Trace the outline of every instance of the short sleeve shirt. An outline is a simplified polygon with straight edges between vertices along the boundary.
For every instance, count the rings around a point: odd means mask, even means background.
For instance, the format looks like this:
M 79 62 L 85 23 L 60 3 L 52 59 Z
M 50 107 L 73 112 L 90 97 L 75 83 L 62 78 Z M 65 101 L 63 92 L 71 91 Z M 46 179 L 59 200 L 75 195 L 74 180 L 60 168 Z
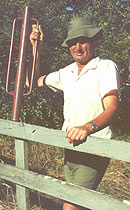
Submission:
M 46 78 L 46 85 L 53 89 L 55 91 L 59 89 L 63 91 L 64 95 L 64 123 L 62 129 L 65 131 L 75 126 L 80 126 L 92 120 L 101 114 L 104 110 L 103 99 L 105 95 L 110 91 L 116 89 L 119 91 L 119 79 L 117 71 L 117 66 L 113 61 L 100 59 L 98 56 L 89 62 L 82 70 L 78 76 L 78 67 L 76 62 L 71 64 L 64 68 L 56 72 L 50 73 Z M 110 126 L 107 127 L 91 135 L 98 137 L 103 138 L 112 138 L 113 134 Z

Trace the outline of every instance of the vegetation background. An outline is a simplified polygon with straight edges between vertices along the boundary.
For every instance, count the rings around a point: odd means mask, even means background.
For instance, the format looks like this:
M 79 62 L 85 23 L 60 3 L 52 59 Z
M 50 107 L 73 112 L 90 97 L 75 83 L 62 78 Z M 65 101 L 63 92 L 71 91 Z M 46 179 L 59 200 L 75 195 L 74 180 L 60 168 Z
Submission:
M 5 92 L 6 75 L 12 28 L 12 24 L 14 19 L 22 16 L 25 6 L 28 6 L 32 8 L 32 17 L 37 18 L 42 26 L 44 33 L 44 45 L 42 53 L 41 70 L 43 74 L 47 74 L 53 71 L 56 71 L 65 66 L 73 62 L 68 50 L 61 47 L 61 44 L 66 36 L 68 22 L 75 16 L 80 15 L 88 18 L 96 24 L 104 29 L 104 37 L 96 51 L 97 57 L 99 54 L 101 58 L 111 59 L 117 64 L 121 81 L 121 86 L 122 100 L 120 103 L 119 110 L 113 122 L 113 126 L 118 137 L 118 139 L 129 141 L 130 131 L 130 86 L 126 85 L 126 80 L 130 80 L 130 44 L 130 0 L 91 0 L 93 1 L 85 0 L 36 0 L 1 0 L 0 5 L 0 88 L 0 118 L 7 119 L 11 119 L 12 105 L 13 98 Z M 20 117 L 24 122 L 43 126 L 60 130 L 63 122 L 62 108 L 63 110 L 63 98 L 62 93 L 54 93 L 46 88 L 38 90 L 33 88 L 32 94 L 28 97 L 24 97 L 24 101 L 21 110 L 21 115 Z M 53 176 L 59 178 L 64 179 L 63 170 L 63 151 L 57 149 L 39 145 L 30 145 L 32 151 L 30 155 L 30 167 L 32 170 L 39 171 L 42 173 L 48 173 Z M 107 178 L 100 188 L 101 190 L 109 193 L 115 195 L 115 190 L 111 187 L 114 185 L 117 188 L 116 193 L 121 191 L 118 196 L 119 197 L 128 198 L 130 194 L 129 188 L 130 184 L 129 180 L 130 176 L 130 169 L 129 165 L 119 164 L 120 168 L 120 173 L 127 178 L 127 186 L 123 192 L 121 184 L 117 187 L 115 184 L 111 185 L 110 176 L 114 178 L 110 172 L 107 174 Z M 18 22 L 13 54 L 13 59 L 11 65 L 10 89 L 13 90 L 15 81 L 19 43 L 19 33 L 20 25 Z M 2 137 L 0 143 L 1 152 L 0 156 L 2 157 L 6 155 L 10 159 L 14 160 L 14 143 L 8 139 Z M 116 165 L 115 161 L 108 170 L 113 170 L 112 167 Z M 53 159 L 55 159 L 54 163 L 50 166 Z M 7 191 L 7 183 L 4 185 Z M 31 45 L 29 49 L 29 54 L 31 51 Z M 4 195 L 7 194 L 3 189 Z M 119 182 L 124 183 L 121 179 Z M 2 194 L 3 198 L 7 197 Z M 127 191 L 127 195 L 123 193 Z

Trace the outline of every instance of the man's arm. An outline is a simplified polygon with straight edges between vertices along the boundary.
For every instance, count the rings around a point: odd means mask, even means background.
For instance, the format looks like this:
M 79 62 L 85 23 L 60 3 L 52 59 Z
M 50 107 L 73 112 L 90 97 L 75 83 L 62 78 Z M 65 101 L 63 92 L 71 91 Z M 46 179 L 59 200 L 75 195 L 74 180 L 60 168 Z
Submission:
M 99 130 L 103 129 L 105 127 L 109 124 L 116 112 L 118 107 L 118 100 L 119 102 L 118 96 L 118 92 L 117 90 L 113 90 L 111 91 L 105 95 L 103 100 L 104 108 L 105 110 L 96 118 L 91 121 L 96 124 L 98 126 Z M 94 133 L 94 131 L 92 127 L 91 123 L 88 122 L 82 126 L 77 126 L 72 128 L 66 132 L 66 138 L 68 138 L 68 142 L 71 144 L 72 143 L 74 143 L 74 141 L 78 141 L 78 144 L 83 143 L 90 134 Z
M 45 76 L 40 76 L 40 64 L 41 54 L 43 42 L 43 34 L 40 24 L 39 26 L 33 25 L 32 28 L 32 33 L 30 35 L 30 41 L 32 45 L 33 57 L 35 52 L 36 43 L 38 40 L 38 43 L 36 59 L 35 71 L 34 74 L 33 87 L 42 87 L 43 85 L 43 81 Z M 31 59 L 30 63 L 26 76 L 26 85 L 29 86 L 30 81 L 32 64 L 32 60 Z

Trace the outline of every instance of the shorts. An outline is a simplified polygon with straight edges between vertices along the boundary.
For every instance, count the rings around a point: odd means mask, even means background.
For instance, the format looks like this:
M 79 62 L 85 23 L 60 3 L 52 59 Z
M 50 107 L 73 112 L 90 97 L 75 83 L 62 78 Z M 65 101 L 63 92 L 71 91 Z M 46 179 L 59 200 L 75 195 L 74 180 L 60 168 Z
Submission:
M 84 153 L 68 150 L 66 150 L 65 153 L 65 164 L 64 168 L 66 180 L 68 183 L 72 183 L 86 188 L 96 190 L 104 175 L 110 160 L 109 158 L 102 157 L 95 155 Z

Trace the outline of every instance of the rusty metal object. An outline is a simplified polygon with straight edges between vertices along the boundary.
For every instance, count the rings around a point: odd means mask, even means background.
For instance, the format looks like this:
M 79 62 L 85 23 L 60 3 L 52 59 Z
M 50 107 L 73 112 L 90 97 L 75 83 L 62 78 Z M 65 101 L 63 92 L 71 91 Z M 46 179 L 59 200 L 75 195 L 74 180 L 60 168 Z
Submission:
M 13 25 L 11 42 L 10 49 L 9 58 L 7 75 L 6 88 L 6 92 L 11 95 L 13 96 L 13 100 L 12 113 L 11 120 L 18 121 L 19 121 L 19 117 L 21 105 L 23 98 L 24 95 L 28 95 L 31 93 L 33 80 L 34 70 L 35 66 L 37 47 L 37 43 L 36 45 L 34 57 L 32 67 L 31 79 L 30 84 L 29 90 L 27 93 L 23 93 L 24 84 L 25 84 L 26 71 L 25 67 L 26 65 L 27 51 L 29 39 L 31 25 L 32 19 L 34 22 L 35 20 L 37 25 L 39 24 L 37 20 L 33 18 L 31 18 L 31 8 L 27 7 L 25 7 L 24 11 L 23 16 L 22 18 L 18 18 L 14 20 Z M 9 89 L 9 83 L 11 67 L 11 63 L 12 55 L 14 40 L 14 34 L 15 30 L 16 20 L 18 20 L 22 19 L 22 23 L 19 48 L 18 62 L 16 76 L 15 84 L 15 88 L 14 92 L 10 92 Z

